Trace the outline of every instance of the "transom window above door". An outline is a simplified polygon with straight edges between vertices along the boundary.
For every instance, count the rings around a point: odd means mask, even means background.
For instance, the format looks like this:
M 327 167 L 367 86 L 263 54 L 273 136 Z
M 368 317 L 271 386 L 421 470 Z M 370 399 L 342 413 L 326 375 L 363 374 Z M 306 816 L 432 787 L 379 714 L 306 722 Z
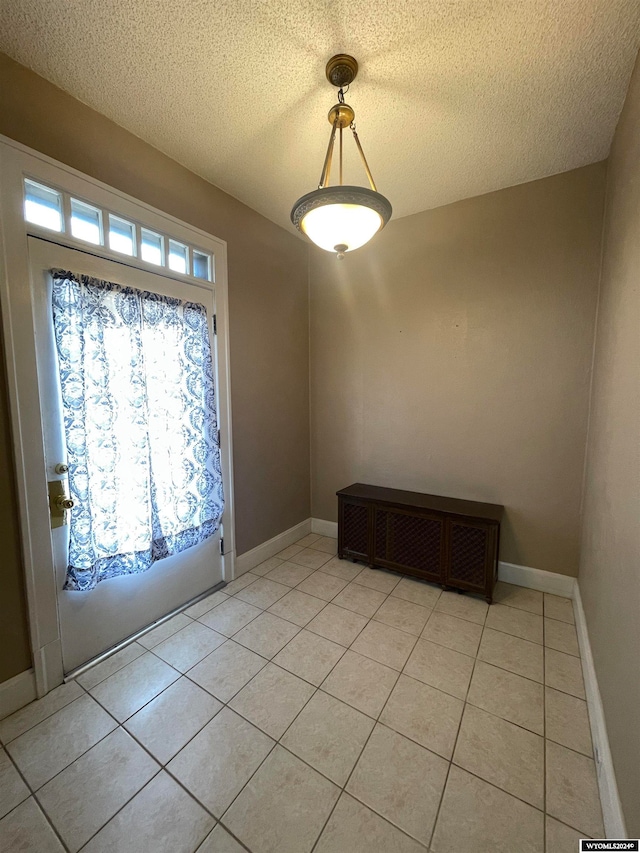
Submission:
M 96 246 L 103 246 L 120 255 L 136 258 L 153 267 L 164 267 L 175 273 L 211 282 L 215 280 L 214 258 L 210 253 L 176 239 L 171 235 L 155 231 L 132 220 L 29 178 L 24 178 L 24 220 L 53 232 L 66 233 L 78 240 Z

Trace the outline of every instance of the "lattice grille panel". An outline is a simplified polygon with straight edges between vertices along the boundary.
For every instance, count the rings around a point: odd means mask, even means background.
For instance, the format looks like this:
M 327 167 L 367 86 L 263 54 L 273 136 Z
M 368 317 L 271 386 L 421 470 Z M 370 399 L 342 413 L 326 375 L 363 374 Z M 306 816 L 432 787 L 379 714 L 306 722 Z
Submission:
M 486 557 L 487 539 L 487 531 L 481 528 L 453 523 L 451 535 L 451 554 L 450 577 L 476 586 L 482 590 L 485 584 L 484 569 Z
M 433 519 L 395 513 L 389 513 L 389 522 L 388 533 L 390 541 L 387 550 L 388 560 L 407 567 L 421 570 L 436 576 L 440 576 L 440 562 L 442 531 L 442 523 Z
M 375 557 L 379 559 L 387 560 L 387 520 L 390 513 L 380 510 L 376 510 L 375 515 Z
M 343 548 L 352 552 L 365 555 L 368 553 L 367 532 L 367 507 L 355 504 L 345 503 L 343 511 Z

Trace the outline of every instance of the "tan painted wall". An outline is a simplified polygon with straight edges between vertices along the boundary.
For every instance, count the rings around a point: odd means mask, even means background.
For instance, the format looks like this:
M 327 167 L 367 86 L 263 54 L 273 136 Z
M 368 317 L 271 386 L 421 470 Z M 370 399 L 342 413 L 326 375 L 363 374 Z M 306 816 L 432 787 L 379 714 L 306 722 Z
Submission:
M 617 129 L 608 166 L 603 262 L 596 339 L 583 516 L 583 531 L 579 581 L 621 798 L 630 837 L 640 837 L 640 122 L 640 61 L 636 68 Z
M 575 576 L 578 567 L 579 513 L 585 444 L 592 342 L 597 292 L 605 168 L 602 163 L 393 221 L 367 248 L 340 261 L 318 249 L 311 252 L 311 364 L 312 516 L 336 520 L 336 490 L 356 481 L 505 504 L 501 560 Z
M 30 71 L 0 53 L 0 132 L 206 231 L 228 242 L 228 257 L 237 553 L 242 553 L 309 517 L 308 320 L 308 251 L 303 242 Z M 6 563 L 3 548 L 3 572 L 13 578 L 21 571 L 15 562 Z M 6 423 L 6 401 L 0 393 L 0 418 Z M 17 624 L 23 617 L 15 609 Z M 0 453 L 5 448 L 0 434 Z
M 31 667 L 31 657 L 26 614 L 23 575 L 21 569 L 20 543 L 17 511 L 15 497 L 14 467 L 11 449 L 10 421 L 7 403 L 6 376 L 1 322 L 0 325 L 0 541 L 3 545 L 0 560 L 0 683 Z

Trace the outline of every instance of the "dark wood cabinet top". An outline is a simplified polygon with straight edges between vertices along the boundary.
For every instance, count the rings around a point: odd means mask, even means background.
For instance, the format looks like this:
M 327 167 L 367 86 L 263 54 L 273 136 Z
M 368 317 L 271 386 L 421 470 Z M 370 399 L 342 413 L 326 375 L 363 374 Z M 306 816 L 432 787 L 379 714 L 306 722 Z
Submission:
M 357 483 L 335 493 L 340 496 L 370 501 L 376 501 L 401 507 L 409 507 L 427 509 L 454 515 L 479 518 L 498 522 L 502 520 L 504 506 L 495 504 L 463 500 L 455 498 L 432 495 L 365 484 Z

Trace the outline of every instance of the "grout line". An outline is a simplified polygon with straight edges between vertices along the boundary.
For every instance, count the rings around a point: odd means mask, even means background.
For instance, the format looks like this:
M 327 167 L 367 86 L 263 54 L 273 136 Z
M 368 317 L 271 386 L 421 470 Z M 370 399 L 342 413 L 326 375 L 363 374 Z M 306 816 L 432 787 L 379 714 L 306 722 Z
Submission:
M 241 795 L 255 775 L 273 752 L 277 745 L 292 755 L 316 773 L 318 773 L 322 778 L 327 780 L 339 790 L 339 793 L 336 802 L 331 809 L 327 818 L 320 831 L 313 846 L 313 849 L 315 849 L 343 793 L 347 793 L 359 802 L 362 802 L 356 795 L 346 791 L 347 786 L 373 733 L 378 725 L 383 725 L 384 727 L 386 724 L 380 722 L 380 719 L 399 681 L 400 677 L 404 674 L 407 678 L 412 678 L 412 676 L 408 676 L 404 671 L 418 642 L 421 639 L 427 639 L 422 636 L 422 632 L 418 635 L 409 634 L 408 632 L 404 632 L 407 636 L 414 636 L 414 642 L 401 670 L 400 671 L 396 670 L 393 667 L 388 667 L 388 665 L 384 664 L 383 665 L 395 672 L 396 672 L 396 678 L 392 687 L 380 711 L 375 718 L 371 717 L 366 713 L 364 716 L 368 717 L 370 720 L 373 720 L 373 726 L 344 784 L 341 786 L 327 777 L 326 775 L 303 759 L 298 756 L 282 744 L 282 740 L 308 705 L 319 692 L 322 691 L 324 694 L 331 696 L 333 699 L 340 701 L 349 707 L 353 708 L 354 706 L 351 705 L 346 701 L 327 693 L 327 691 L 323 690 L 322 686 L 329 677 L 335 668 L 339 665 L 347 651 L 353 651 L 352 647 L 362 632 L 374 620 L 378 624 L 386 625 L 386 623 L 380 623 L 379 620 L 375 620 L 375 616 L 380 609 L 393 593 L 393 590 L 385 595 L 384 599 L 371 617 L 365 617 L 367 620 L 362 628 L 356 635 L 348 648 L 339 643 L 335 645 L 339 645 L 343 650 L 340 656 L 321 681 L 321 684 L 319 685 L 312 684 L 303 678 L 296 673 L 292 673 L 273 661 L 281 649 L 269 659 L 251 649 L 248 650 L 257 655 L 265 662 L 258 672 L 252 676 L 247 683 L 238 689 L 225 703 L 200 685 L 197 684 L 197 682 L 193 681 L 188 674 L 196 666 L 227 643 L 232 640 L 237 642 L 234 638 L 243 628 L 239 629 L 231 638 L 221 634 L 221 636 L 224 636 L 224 642 L 215 649 L 214 649 L 202 658 L 185 672 L 182 672 L 164 660 L 160 656 L 153 653 L 153 649 L 145 649 L 139 657 L 142 657 L 147 650 L 159 660 L 163 660 L 164 663 L 169 666 L 177 673 L 177 679 L 168 685 L 138 709 L 124 721 L 122 723 L 115 718 L 115 716 L 106 708 L 89 691 L 98 685 L 93 685 L 93 687 L 88 690 L 79 685 L 83 691 L 84 695 L 89 695 L 101 708 L 103 708 L 107 714 L 115 720 L 116 728 L 114 729 L 90 747 L 91 749 L 119 728 L 122 728 L 126 733 L 136 741 L 140 746 L 153 760 L 160 768 L 149 781 L 138 791 L 121 808 L 117 810 L 102 827 L 95 834 L 99 833 L 117 814 L 130 803 L 132 799 L 143 790 L 154 779 L 164 770 L 189 796 L 201 805 L 209 815 L 210 814 L 227 831 L 235 838 L 233 834 L 228 829 L 221 818 L 218 818 L 207 808 L 201 803 L 193 793 L 180 782 L 180 780 L 173 776 L 173 774 L 168 770 L 166 768 L 166 766 L 176 756 L 173 756 L 164 764 L 157 759 L 145 746 L 141 741 L 138 741 L 137 737 L 127 730 L 124 725 L 141 710 L 157 698 L 166 690 L 174 684 L 182 677 L 189 679 L 192 684 L 196 684 L 200 689 L 204 689 L 207 694 L 211 695 L 216 701 L 219 702 L 221 707 L 216 712 L 210 720 L 201 727 L 198 730 L 189 740 L 184 743 L 175 755 L 179 754 L 220 712 L 224 708 L 226 707 L 234 713 L 238 714 L 241 718 L 246 719 L 248 723 L 257 729 L 262 732 L 262 730 L 247 718 L 229 706 L 229 704 L 234 699 L 243 688 L 256 678 L 259 673 L 271 662 L 275 666 L 291 675 L 294 675 L 296 678 L 300 678 L 303 682 L 311 684 L 314 690 L 308 699 L 299 710 L 279 738 L 273 738 L 272 736 L 265 733 L 274 743 L 259 765 L 246 781 L 231 802 L 226 808 L 222 815 L 226 814 L 237 798 Z M 461 729 L 463 719 L 467 704 L 472 704 L 467 701 L 476 666 L 479 659 L 478 654 L 480 650 L 480 641 L 475 656 L 473 657 L 474 663 L 465 695 L 461 716 L 455 738 L 451 757 L 448 761 L 447 775 L 446 776 L 433 826 L 429 842 L 432 843 L 435 831 L 437 825 L 445 792 L 447 787 L 450 770 L 453 763 L 453 757 Z M 476 776 L 475 773 L 471 773 L 464 768 L 461 768 L 473 776 L 475 776 L 498 790 L 530 806 L 531 808 L 537 808 L 524 800 L 497 785 L 489 782 L 484 777 Z M 422 842 L 418 841 L 398 826 L 391 820 L 383 815 L 382 815 L 374 809 L 373 809 L 365 803 L 362 804 L 367 808 L 371 809 L 376 814 L 387 823 L 397 829 L 400 832 L 404 835 L 420 844 L 422 846 Z M 306 630 L 309 623 L 316 617 L 314 616 L 305 626 L 300 626 L 290 620 L 285 619 L 289 624 L 293 624 L 299 629 L 293 637 L 283 646 L 283 650 L 294 639 L 296 638 L 302 630 Z M 395 732 L 401 736 L 442 759 L 442 756 L 422 744 L 413 740 L 413 738 L 409 737 L 402 732 Z M 77 698 L 81 698 L 80 696 L 63 706 L 44 718 L 43 720 L 38 721 L 38 723 L 36 723 L 28 729 L 24 731 L 28 731 L 52 716 L 70 706 L 74 701 L 77 701 Z M 546 738 L 546 713 L 545 713 L 545 705 L 544 705 L 545 698 L 543 695 L 543 746 L 544 746 L 545 762 L 546 762 L 546 742 L 547 742 L 547 738 Z M 544 666 L 544 655 L 546 654 L 546 646 L 542 644 L 543 651 L 543 681 L 542 686 L 543 694 L 545 694 L 547 685 L 546 684 L 546 670 Z M 26 779 L 24 780 L 28 789 L 34 797 L 35 801 L 43 812 L 48 822 L 51 823 L 43 808 L 41 807 L 35 793 L 26 782 Z M 324 599 L 318 599 L 324 601 L 324 605 L 316 615 L 316 616 L 323 612 L 330 603 L 332 603 L 333 599 L 326 601 Z M 435 611 L 435 606 L 431 610 L 425 624 L 425 628 L 423 628 L 423 631 L 426 629 L 426 626 L 431 618 L 431 617 Z M 90 750 L 87 750 L 75 759 L 71 764 L 67 765 L 67 768 L 88 753 Z M 584 753 L 581 753 L 569 747 L 564 747 L 583 757 L 589 759 L 589 756 L 584 755 Z M 257 619 L 259 615 L 268 611 L 268 608 L 259 608 L 260 610 L 262 612 L 252 619 L 249 624 Z M 448 692 L 435 687 L 433 685 L 425 685 L 433 689 L 440 690 L 440 692 L 444 693 L 445 695 L 452 695 L 447 693 Z M 125 667 L 123 667 L 106 677 L 109 678 L 131 664 L 125 664 Z M 24 778 L 10 755 L 9 758 L 16 768 L 21 778 Z M 515 725 L 522 729 L 531 733 L 531 730 L 517 724 L 512 723 L 512 725 Z M 544 792 L 545 799 L 543 813 L 546 815 L 546 787 Z M 485 620 L 481 626 L 484 634 L 484 630 L 486 629 L 486 615 L 485 615 Z M 298 587 L 290 587 L 282 597 Z M 350 611 L 348 608 L 340 608 L 346 612 L 356 613 L 358 615 L 356 611 Z M 504 719 L 487 711 L 484 712 L 499 719 Z M 364 656 L 378 663 L 382 663 L 374 658 L 369 658 L 368 654 Z M 420 679 L 412 679 L 421 684 L 425 683 L 420 681 Z M 66 851 L 69 848 L 61 841 Z M 531 679 L 527 679 L 533 683 L 540 684 Z M 390 726 L 386 726 L 393 731 L 397 731 Z M 546 771 L 545 773 L 544 784 L 546 786 Z M 353 583 L 355 580 L 347 582 L 347 587 L 350 583 Z M 360 709 L 355 709 L 359 713 L 363 713 Z M 546 834 L 544 836 L 544 843 L 546 845 Z M 57 832 L 53 826 L 52 827 L 55 833 L 58 836 Z M 98 684 L 102 683 L 108 679 L 103 679 L 102 682 L 98 682 Z M 60 772 L 62 772 L 67 769 L 65 766 Z M 322 567 L 317 569 L 315 571 L 321 571 Z M 364 585 L 360 584 L 362 587 L 371 589 L 370 587 L 364 587 Z M 334 596 L 334 600 L 340 593 L 338 593 Z M 169 636 L 175 636 L 178 632 L 175 633 Z M 513 675 L 519 675 L 519 673 L 512 673 Z M 458 616 L 452 618 L 464 618 Z M 442 646 L 441 643 L 435 643 L 440 646 Z M 452 697 L 460 700 L 460 697 Z M 381 592 L 380 590 L 373 590 L 377 592 Z M 519 676 L 523 678 L 528 678 L 525 676 Z M 387 626 L 393 629 L 394 626 Z M 202 844 L 208 835 L 203 839 Z M 476 622 L 471 624 L 480 624 Z M 135 660 L 129 663 L 135 663 Z M 446 646 L 443 646 L 445 648 L 450 648 Z M 471 657 L 470 655 L 466 655 L 467 657 Z M 563 744 L 559 744 L 560 746 L 564 746 Z M 198 620 L 193 620 L 193 621 L 199 621 L 199 617 Z M 408 602 L 408 603 L 415 603 L 415 602 Z M 452 615 L 445 613 L 445 615 Z M 573 696 L 573 694 L 566 694 Z M 573 698 L 580 698 L 574 696 Z M 340 607 L 340 605 L 334 605 Z M 212 611 L 215 608 L 211 608 Z M 272 613 L 271 615 L 277 615 Z M 278 618 L 284 618 L 284 617 L 278 617 Z M 471 621 L 466 619 L 465 621 Z M 562 621 L 562 620 L 556 620 L 556 621 Z M 402 630 L 402 629 L 396 629 L 396 630 Z M 509 636 L 515 636 L 510 634 Z M 524 639 L 519 637 L 518 639 Z M 552 688 L 557 690 L 558 688 Z M 564 693 L 565 691 L 559 691 Z M 512 722 L 507 720 L 506 722 Z M 237 600 L 242 601 L 242 599 Z M 316 633 L 312 631 L 311 633 Z M 336 643 L 332 640 L 330 641 Z M 248 648 L 243 646 L 243 648 Z M 455 649 L 451 651 L 456 651 Z M 533 734 L 538 734 L 534 732 Z M 570 828 L 575 829 L 574 827 Z M 9 753 L 7 752 L 7 756 Z M 25 732 L 22 733 L 23 735 Z M 497 668 L 500 668 L 499 666 Z
M 65 851 L 69 850 L 59 833 L 46 812 L 42 807 L 33 789 L 11 755 L 5 750 L 7 757 L 26 787 L 28 793 L 27 797 L 11 809 L 0 819 L 0 823 L 18 808 L 32 798 L 40 812 L 41 812 Z
M 431 847 L 442 808 L 451 770 L 464 715 L 468 702 L 468 697 L 476 667 L 482 639 L 481 633 L 472 670 L 464 697 L 462 710 L 448 765 L 444 783 L 429 839 L 428 849 Z M 486 621 L 486 614 L 482 627 L 482 632 L 484 632 Z

